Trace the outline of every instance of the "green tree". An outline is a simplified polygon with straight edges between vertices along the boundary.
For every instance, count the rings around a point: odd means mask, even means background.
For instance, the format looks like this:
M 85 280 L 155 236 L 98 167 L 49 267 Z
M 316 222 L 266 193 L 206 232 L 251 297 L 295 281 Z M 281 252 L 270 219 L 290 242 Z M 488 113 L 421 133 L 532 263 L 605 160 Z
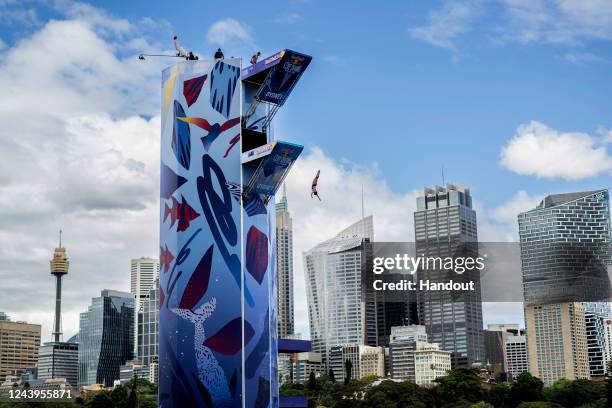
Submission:
M 89 408 L 106 408 L 113 407 L 114 405 L 113 401 L 110 395 L 110 392 L 106 391 L 100 391 L 93 395 L 88 401 L 86 406 Z
M 317 382 L 315 374 L 313 371 L 311 371 L 309 377 L 307 384 L 307 389 L 312 392 L 316 391 L 317 387 Z
M 138 396 L 137 391 L 138 381 L 138 377 L 136 376 L 132 381 L 132 385 L 129 396 L 127 402 L 127 408 L 138 408 Z
M 351 380 L 352 370 L 353 365 L 351 360 L 349 359 L 348 358 L 345 362 L 345 374 L 344 383 L 345 385 L 349 384 Z
M 359 406 L 364 408 L 369 407 L 384 408 L 388 407 L 399 408 L 424 408 L 433 406 L 433 398 L 430 391 L 426 388 L 417 386 L 416 384 L 409 382 L 396 382 L 387 380 L 376 386 L 371 387 L 366 390 L 362 401 Z
M 512 401 L 511 392 L 511 384 L 506 382 L 493 385 L 488 394 L 488 400 L 494 407 L 499 408 L 510 408 L 515 407 L 516 403 Z
M 511 393 L 512 400 L 516 402 L 514 403 L 536 401 L 542 401 L 544 397 L 542 392 L 543 388 L 543 382 L 538 378 L 532 375 L 528 372 L 522 372 L 517 378 L 516 382 L 512 384 Z
M 555 403 L 543 401 L 533 401 L 529 402 L 522 402 L 516 407 L 519 408 L 563 408 L 562 406 Z
M 489 403 L 482 401 L 479 402 L 471 405 L 470 408 L 495 408 L 494 406 Z
M 446 376 L 438 378 L 434 380 L 437 384 L 434 389 L 435 396 L 439 406 L 456 406 L 465 402 L 476 403 L 483 400 L 485 396 L 477 369 L 465 367 L 458 367 L 451 370 Z
M 331 368 L 329 371 L 328 377 L 330 382 L 331 381 L 332 383 L 336 383 L 335 375 L 333 370 Z

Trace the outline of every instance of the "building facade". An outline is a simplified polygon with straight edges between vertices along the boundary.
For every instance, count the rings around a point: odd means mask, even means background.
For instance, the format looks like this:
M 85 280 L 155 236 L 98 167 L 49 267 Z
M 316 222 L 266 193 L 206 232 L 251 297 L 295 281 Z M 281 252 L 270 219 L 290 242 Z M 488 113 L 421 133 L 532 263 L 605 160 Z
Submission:
M 425 326 L 419 325 L 412 325 L 410 326 L 404 326 L 392 327 L 389 345 L 390 375 L 392 379 L 402 380 L 415 381 L 414 362 L 414 352 L 417 342 L 427 342 L 427 335 Z
M 591 378 L 598 377 L 602 378 L 606 374 L 608 362 L 610 361 L 610 356 L 607 351 L 604 326 L 604 322 L 612 317 L 609 302 L 587 302 L 585 305 L 585 315 L 588 355 L 589 359 L 589 369 Z
M 527 340 L 525 334 L 520 334 L 518 335 L 507 336 L 504 340 L 504 346 L 506 365 L 507 380 L 514 381 L 521 373 L 529 371 L 527 344 Z
M 335 345 L 330 348 L 329 357 L 329 370 L 333 371 L 336 381 L 344 381 L 347 374 L 347 367 L 350 367 L 350 378 L 355 380 L 368 376 L 385 377 L 385 349 L 382 347 L 375 347 L 358 344 L 347 344 L 345 345 Z
M 415 384 L 423 386 L 430 386 L 434 384 L 434 380 L 447 374 L 451 369 L 451 357 L 452 353 L 447 351 L 441 350 L 437 344 L 433 343 L 416 342 L 416 348 L 414 351 L 414 360 Z
M 23 322 L 13 322 L 8 320 L 0 320 L 0 383 L 3 383 L 8 375 L 19 375 L 27 368 L 35 367 L 37 363 L 41 336 L 41 325 L 31 324 Z
M 439 344 L 441 349 L 453 352 L 453 365 L 470 364 L 484 360 L 484 342 L 482 324 L 482 308 L 479 272 L 466 272 L 460 278 L 474 281 L 475 290 L 466 292 L 434 291 L 425 290 L 417 292 L 418 311 L 419 324 L 426 325 L 430 342 Z M 477 228 L 476 213 L 472 207 L 472 199 L 469 189 L 463 186 L 448 184 L 442 187 L 426 188 L 417 199 L 417 210 L 414 215 L 416 253 L 422 256 L 439 257 L 474 256 L 477 252 Z M 415 279 L 445 282 L 449 280 L 448 271 L 442 270 L 418 270 Z M 454 275 L 455 280 L 460 275 Z
M 606 301 L 609 294 L 610 284 L 607 273 L 607 267 L 610 263 L 610 212 L 608 191 L 604 189 L 594 191 L 549 195 L 534 209 L 518 215 L 528 349 L 530 372 L 543 380 L 545 384 L 551 384 L 559 378 L 573 379 L 590 377 L 589 356 L 587 340 L 586 302 Z
M 38 358 L 38 379 L 44 380 L 64 378 L 71 386 L 76 387 L 78 383 L 78 353 L 79 347 L 78 343 L 60 342 L 49 342 L 40 347 Z
M 79 386 L 88 386 L 94 384 L 103 384 L 107 386 L 112 386 L 115 380 L 119 380 L 120 366 L 129 360 L 133 360 L 134 340 L 134 294 L 105 289 L 101 291 L 101 296 L 92 299 L 92 303 L 86 312 L 80 314 L 79 347 L 79 373 L 78 380 Z
M 160 264 L 158 259 L 143 257 L 131 260 L 130 287 L 130 291 L 135 297 L 134 348 L 134 353 L 137 354 L 139 349 L 139 340 L 143 338 L 139 334 L 140 325 L 138 321 L 138 313 L 140 312 L 142 304 L 149 296 L 150 290 L 159 285 L 159 280 Z
M 309 378 L 311 373 L 314 373 L 316 378 L 325 373 L 322 361 L 322 357 L 320 353 L 308 352 L 303 353 L 298 353 L 293 364 L 293 381 L 296 383 L 305 383 Z
M 373 229 L 372 216 L 368 216 L 342 231 L 335 237 L 318 245 L 304 254 L 304 262 L 309 319 L 313 352 L 321 353 L 326 367 L 331 347 L 336 345 L 351 344 L 377 346 L 376 298 L 372 285 L 371 261 L 372 251 L 370 241 L 373 237 Z
M 278 328 L 279 338 L 287 338 L 294 333 L 294 305 L 293 282 L 293 236 L 292 219 L 288 210 L 288 205 L 285 187 L 283 185 L 283 195 L 276 205 L 276 255 L 277 277 L 277 288 L 278 294 L 277 298 L 278 310 Z
M 140 304 L 140 308 L 138 312 L 137 350 L 136 357 L 146 366 L 150 366 L 150 363 L 158 363 L 159 341 L 159 298 L 160 294 L 158 280 L 156 278 L 146 297 L 141 299 Z

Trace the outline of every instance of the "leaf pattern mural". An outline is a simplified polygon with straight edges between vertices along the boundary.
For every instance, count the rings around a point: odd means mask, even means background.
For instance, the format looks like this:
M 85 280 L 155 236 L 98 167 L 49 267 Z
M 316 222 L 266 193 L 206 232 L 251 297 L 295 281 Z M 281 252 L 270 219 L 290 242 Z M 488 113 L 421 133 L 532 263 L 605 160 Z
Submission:
M 182 296 L 179 307 L 181 309 L 192 309 L 200 300 L 207 291 L 210 277 L 213 252 L 214 245 L 211 245 L 206 252 L 196 267 L 187 284 Z

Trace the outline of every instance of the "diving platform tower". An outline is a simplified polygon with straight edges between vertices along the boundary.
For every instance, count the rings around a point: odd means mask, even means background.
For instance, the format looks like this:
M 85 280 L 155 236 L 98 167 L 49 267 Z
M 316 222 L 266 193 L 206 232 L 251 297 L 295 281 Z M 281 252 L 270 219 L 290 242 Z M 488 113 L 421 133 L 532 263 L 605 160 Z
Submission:
M 181 61 L 162 72 L 161 158 L 160 185 L 160 262 L 159 407 L 278 407 L 277 333 L 274 195 L 303 149 L 301 145 L 274 140 L 270 130 L 271 123 L 311 61 L 310 56 L 289 50 L 284 50 L 242 69 L 240 59 Z

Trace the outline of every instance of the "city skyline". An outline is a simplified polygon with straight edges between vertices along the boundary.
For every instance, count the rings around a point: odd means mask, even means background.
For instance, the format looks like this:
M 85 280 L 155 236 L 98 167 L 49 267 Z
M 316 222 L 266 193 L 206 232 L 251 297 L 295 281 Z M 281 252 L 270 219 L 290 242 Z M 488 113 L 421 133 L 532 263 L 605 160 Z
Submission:
M 492 41 L 483 19 L 495 13 L 483 5 L 456 15 L 451 3 L 404 5 L 396 3 L 381 11 L 381 17 L 395 16 L 384 30 L 392 41 L 369 39 L 367 31 L 348 41 L 324 16 L 343 7 L 314 1 L 282 5 L 278 16 L 264 16 L 250 7 L 243 15 L 217 3 L 214 11 L 177 9 L 167 16 L 154 7 L 144 10 L 132 5 L 92 5 L 68 2 L 72 7 L 8 5 L 0 32 L 0 88 L 9 104 L 0 109 L 7 135 L 20 134 L 20 144 L 3 138 L 2 143 L 8 154 L 0 184 L 4 197 L 0 210 L 5 232 L 0 241 L 4 257 L 0 277 L 11 290 L 0 292 L 6 303 L 0 307 L 15 319 L 43 324 L 43 341 L 49 340 L 53 288 L 45 264 L 59 227 L 64 227 L 66 244 L 71 247 L 71 276 L 63 288 L 64 338 L 72 336 L 78 326 L 78 314 L 102 287 L 129 290 L 127 271 L 131 257 L 157 255 L 159 99 L 158 78 L 163 62 L 140 63 L 135 57 L 141 49 L 170 49 L 170 37 L 174 32 L 204 56 L 218 45 L 247 58 L 254 48 L 262 48 L 263 56 L 277 50 L 276 32 L 294 27 L 288 42 L 315 55 L 314 75 L 305 77 L 313 104 L 296 98 L 279 117 L 277 132 L 293 140 L 307 141 L 307 149 L 287 181 L 294 222 L 296 332 L 307 333 L 301 253 L 359 218 L 362 184 L 364 188 L 366 213 L 375 215 L 380 240 L 410 241 L 412 222 L 393 223 L 414 209 L 415 192 L 425 185 L 441 184 L 443 165 L 447 180 L 471 185 L 479 215 L 479 234 L 482 240 L 518 240 L 516 214 L 537 205 L 542 195 L 607 187 L 610 168 L 609 93 L 597 91 L 609 88 L 610 31 L 597 38 L 589 28 L 601 27 L 591 8 L 561 10 L 548 5 L 541 13 L 560 17 L 564 24 L 555 31 L 563 41 L 552 43 L 546 26 L 531 27 L 534 35 L 519 41 Z M 449 37 L 440 39 L 435 20 L 446 15 L 456 16 L 452 21 L 462 27 Z M 525 23 L 502 3 L 503 13 L 494 15 L 502 28 Z M 322 169 L 319 187 L 322 203 L 309 199 L 309 186 L 316 169 Z M 519 153 L 531 146 L 536 152 L 549 151 L 561 159 L 539 161 Z M 380 82 L 360 80 L 398 66 L 404 67 L 401 78 L 381 74 Z M 369 122 L 347 120 L 356 117 L 376 118 L 381 137 L 372 139 Z M 45 107 L 33 106 L 28 97 L 39 94 L 39 85 L 45 88 Z M 372 22 L 366 10 L 357 8 L 352 16 L 358 25 Z M 493 320 L 515 320 L 503 306 L 496 307 Z M 205 16 L 197 31 L 184 28 L 198 12 Z M 47 61 L 33 71 L 22 69 L 27 60 Z M 65 42 L 74 40 L 70 55 L 64 57 Z M 42 173 L 54 182 L 37 183 Z M 390 56 L 376 59 L 376 65 L 363 56 Z M 390 96 L 388 88 L 398 85 L 400 91 Z M 316 39 L 311 30 L 319 31 L 326 41 Z M 569 156 L 572 166 L 558 166 Z M 337 103 L 341 92 L 351 96 Z M 310 125 L 288 127 L 292 122 Z M 24 111 L 31 119 L 21 120 Z

